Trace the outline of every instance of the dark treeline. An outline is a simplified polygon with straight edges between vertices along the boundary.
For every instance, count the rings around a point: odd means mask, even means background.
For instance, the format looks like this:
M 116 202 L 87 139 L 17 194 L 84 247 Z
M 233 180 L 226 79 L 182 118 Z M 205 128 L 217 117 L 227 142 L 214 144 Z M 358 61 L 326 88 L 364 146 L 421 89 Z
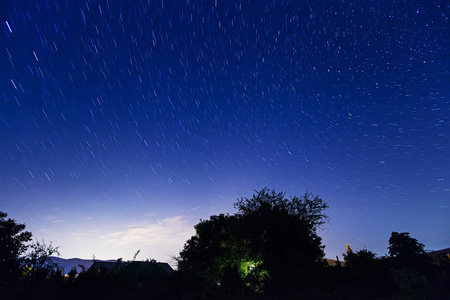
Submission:
M 90 269 L 83 269 L 79 273 L 75 268 L 65 275 L 61 267 L 51 261 L 50 255 L 60 254 L 57 247 L 40 242 L 30 243 L 33 235 L 25 230 L 25 225 L 8 218 L 7 214 L 0 212 L 0 294 L 2 299 L 228 299 L 450 299 L 450 255 L 431 256 L 423 250 L 425 246 L 405 232 L 393 232 L 389 238 L 388 255 L 380 257 L 366 248 L 355 252 L 348 244 L 344 256 L 344 262 L 324 260 L 324 247 L 317 232 L 327 219 L 325 211 L 328 206 L 322 199 L 307 192 L 303 196 L 286 198 L 284 194 L 264 189 L 255 193 L 252 198 L 241 198 L 235 203 L 236 213 L 212 216 L 207 220 L 202 220 L 195 226 L 196 234 L 187 241 L 177 260 L 177 271 L 153 260 L 142 262 L 134 261 L 110 263 L 94 262 Z

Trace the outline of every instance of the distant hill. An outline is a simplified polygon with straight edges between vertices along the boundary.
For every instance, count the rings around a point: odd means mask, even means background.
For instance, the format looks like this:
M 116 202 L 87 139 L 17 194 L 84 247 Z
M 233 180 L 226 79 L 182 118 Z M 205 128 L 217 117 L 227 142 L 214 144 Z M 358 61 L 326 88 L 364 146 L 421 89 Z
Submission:
M 57 264 L 63 268 L 63 273 L 66 274 L 73 268 L 77 268 L 76 269 L 78 273 L 82 271 L 82 267 L 80 267 L 80 265 L 84 266 L 85 270 L 89 269 L 93 264 L 94 263 L 93 259 L 82 259 L 76 258 L 66 259 L 58 257 L 50 256 L 53 262 Z M 94 261 L 99 262 L 113 263 L 117 262 L 117 259 L 109 260 L 99 260 L 97 259 Z M 172 269 L 169 264 L 157 262 L 157 264 L 163 266 L 165 269 L 168 268 Z M 136 263 L 142 263 L 144 262 L 136 261 Z
M 450 248 L 447 248 L 445 249 L 432 251 L 427 253 L 429 256 L 434 258 L 436 257 L 440 257 L 446 254 L 450 254 Z
M 68 273 L 72 268 L 76 268 L 78 273 L 82 271 L 80 264 L 84 266 L 86 270 L 90 268 L 93 263 L 93 259 L 82 259 L 76 258 L 66 259 L 58 257 L 53 257 L 49 257 L 64 269 L 64 273 Z M 437 250 L 429 252 L 428 253 L 429 256 L 434 258 L 439 257 L 446 254 L 450 254 L 450 247 L 445 249 Z M 336 266 L 336 260 L 332 259 L 326 259 L 328 265 L 332 266 Z M 101 262 L 115 262 L 118 260 L 95 260 Z M 342 267 L 346 264 L 344 261 L 340 261 Z
M 58 257 L 55 257 L 51 256 L 52 261 L 63 267 L 64 271 L 62 272 L 66 274 L 73 268 L 76 268 L 78 273 L 82 271 L 82 268 L 79 266 L 82 265 L 84 266 L 86 270 L 93 264 L 93 260 L 91 259 L 82 259 L 76 258 L 66 259 Z M 115 262 L 118 260 L 97 260 L 95 261 L 104 262 Z
M 325 258 L 325 259 L 327 262 L 328 266 L 336 266 L 337 264 L 337 260 L 333 259 L 329 259 Z M 342 266 L 345 266 L 345 261 L 340 261 L 340 265 Z

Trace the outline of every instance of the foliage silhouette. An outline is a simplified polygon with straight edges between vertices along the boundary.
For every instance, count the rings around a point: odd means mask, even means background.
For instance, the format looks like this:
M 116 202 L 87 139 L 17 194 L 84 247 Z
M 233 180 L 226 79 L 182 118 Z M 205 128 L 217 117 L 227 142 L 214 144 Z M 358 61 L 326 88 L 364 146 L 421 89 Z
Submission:
M 354 252 L 348 243 L 346 246 L 346 252 L 343 254 L 344 258 L 345 266 L 341 272 L 342 281 L 341 284 L 347 290 L 352 290 L 359 293 L 358 298 L 368 294 L 373 295 L 377 295 L 381 297 L 388 297 L 395 289 L 395 285 L 392 279 L 388 261 L 384 258 L 378 258 L 371 250 L 364 249 Z M 383 286 L 383 290 L 379 288 Z
M 10 218 L 7 219 L 8 214 L 0 211 L 0 287 L 5 287 L 17 280 L 20 275 L 20 257 L 29 247 L 25 244 L 32 239 L 32 234 L 25 230 L 25 224 L 20 224 Z
M 25 225 L 10 219 L 6 220 L 7 215 L 2 212 L 0 223 L 2 247 L 6 245 L 16 245 L 15 251 L 9 252 L 2 249 L 2 263 L 13 261 L 8 267 L 9 275 L 15 274 L 15 279 L 1 282 L 3 288 L 0 295 L 1 299 L 150 299 L 319 299 L 450 299 L 450 256 L 447 249 L 434 253 L 426 254 L 423 245 L 406 233 L 393 232 L 389 240 L 389 256 L 380 257 L 365 248 L 354 252 L 348 244 L 344 256 L 345 264 L 324 265 L 322 240 L 317 235 L 317 231 L 327 218 L 324 212 L 327 206 L 322 200 L 307 193 L 303 196 L 286 199 L 285 194 L 264 189 L 255 193 L 251 199 L 242 198 L 235 203 L 237 213 L 212 216 L 207 220 L 201 220 L 195 227 L 197 234 L 187 241 L 178 259 L 179 270 L 169 270 L 154 260 L 136 261 L 138 250 L 130 261 L 105 262 L 93 260 L 96 266 L 78 273 L 75 269 L 64 275 L 59 267 L 48 260 L 49 256 L 58 253 L 58 248 L 40 241 L 27 246 L 32 234 L 25 231 Z M 28 255 L 24 255 L 27 248 L 32 250 Z
M 391 266 L 397 270 L 400 270 L 406 268 L 419 274 L 431 276 L 432 271 L 432 261 L 424 249 L 424 244 L 419 243 L 417 239 L 410 237 L 408 232 L 399 233 L 397 232 L 392 232 L 389 241 L 389 257 L 391 260 Z
M 295 275 L 296 281 L 293 285 L 305 284 L 309 279 L 314 278 L 315 271 L 320 270 L 324 265 L 323 259 L 324 255 L 321 239 L 317 234 L 317 229 L 324 224 L 326 217 L 323 211 L 328 207 L 323 200 L 308 193 L 301 197 L 286 198 L 284 193 L 276 193 L 265 188 L 260 191 L 256 191 L 252 198 L 241 198 L 234 205 L 237 210 L 237 214 L 212 216 L 196 225 L 196 235 L 187 241 L 184 248 L 181 252 L 178 266 L 181 271 L 189 270 L 203 277 L 203 282 L 212 281 L 219 285 L 223 292 L 231 296 L 242 293 L 248 288 L 253 292 L 262 292 L 288 290 L 287 286 Z
M 397 283 L 402 297 L 406 299 L 416 300 L 422 299 L 426 299 L 430 291 L 431 286 L 428 280 L 422 275 L 410 270 L 411 269 L 404 268 L 400 270 L 391 270 L 393 276 L 393 280 Z
M 48 247 L 44 241 L 41 242 L 37 241 L 29 246 L 32 250 L 24 259 L 25 263 L 25 267 L 30 269 L 33 274 L 42 273 L 40 274 L 46 275 L 47 273 L 56 271 L 61 267 L 57 264 L 52 261 L 51 256 L 54 255 L 60 256 L 59 247 L 53 247 L 51 241 Z
M 389 255 L 392 257 L 403 258 L 408 259 L 415 256 L 423 256 L 427 254 L 424 249 L 424 245 L 418 242 L 418 240 L 410 237 L 408 232 L 399 233 L 397 232 L 392 232 L 389 241 Z
M 376 253 L 374 253 L 366 249 L 363 249 L 359 251 L 355 252 L 349 247 L 351 246 L 347 244 L 346 247 L 346 252 L 344 256 L 345 265 L 350 268 L 363 268 L 367 267 L 372 263 L 373 263 L 376 257 Z

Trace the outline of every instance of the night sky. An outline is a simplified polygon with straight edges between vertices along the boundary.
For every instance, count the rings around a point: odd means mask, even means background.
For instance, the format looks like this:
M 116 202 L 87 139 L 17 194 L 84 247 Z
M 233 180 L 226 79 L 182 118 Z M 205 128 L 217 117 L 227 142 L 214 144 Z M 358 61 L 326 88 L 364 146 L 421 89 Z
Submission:
M 409 232 L 430 250 L 450 247 L 450 54 L 449 1 L 163 1 L 1 1 L 0 64 L 0 210 L 27 226 L 35 238 L 60 247 L 62 257 L 129 259 L 140 248 L 138 259 L 154 258 L 163 262 L 177 254 L 194 231 L 193 225 L 213 214 L 234 213 L 233 203 L 240 197 L 251 197 L 253 192 L 264 187 L 300 196 L 308 190 L 328 202 L 330 220 L 319 233 L 326 247 L 326 256 L 332 258 L 344 252 L 346 242 L 355 250 L 366 248 L 380 255 L 386 254 L 391 231 Z

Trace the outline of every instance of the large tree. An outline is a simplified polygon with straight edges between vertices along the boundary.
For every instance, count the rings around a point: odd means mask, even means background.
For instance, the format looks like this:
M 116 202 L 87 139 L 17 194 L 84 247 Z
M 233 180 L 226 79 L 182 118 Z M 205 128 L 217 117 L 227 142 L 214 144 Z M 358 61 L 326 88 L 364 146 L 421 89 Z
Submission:
M 20 224 L 11 218 L 7 218 L 8 214 L 0 211 L 0 283 L 6 284 L 16 278 L 20 273 L 20 257 L 29 247 L 25 244 L 30 241 L 32 237 L 31 233 L 25 230 L 25 224 Z
M 422 255 L 426 255 L 423 244 L 419 243 L 417 239 L 410 237 L 408 232 L 397 233 L 399 232 L 392 232 L 389 241 L 389 246 L 388 248 L 390 257 L 404 257 L 408 258 L 413 256 Z
M 390 258 L 395 266 L 398 268 L 408 268 L 416 271 L 420 273 L 428 272 L 431 266 L 431 260 L 424 249 L 424 244 L 419 243 L 417 239 L 410 237 L 410 234 L 407 232 L 397 233 L 399 232 L 392 232 L 389 241 L 389 245 L 388 249 Z
M 321 265 L 324 254 L 321 239 L 317 234 L 317 230 L 326 220 L 325 210 L 328 206 L 322 199 L 307 192 L 303 196 L 286 198 L 284 192 L 277 193 L 266 188 L 255 192 L 252 198 L 240 198 L 234 205 L 238 212 L 233 215 L 227 215 L 211 216 L 209 220 L 202 221 L 195 226 L 196 235 L 189 239 L 180 254 L 179 270 L 189 270 L 209 276 L 220 285 L 231 286 L 247 285 L 258 292 L 296 277 L 300 281 L 307 278 Z

